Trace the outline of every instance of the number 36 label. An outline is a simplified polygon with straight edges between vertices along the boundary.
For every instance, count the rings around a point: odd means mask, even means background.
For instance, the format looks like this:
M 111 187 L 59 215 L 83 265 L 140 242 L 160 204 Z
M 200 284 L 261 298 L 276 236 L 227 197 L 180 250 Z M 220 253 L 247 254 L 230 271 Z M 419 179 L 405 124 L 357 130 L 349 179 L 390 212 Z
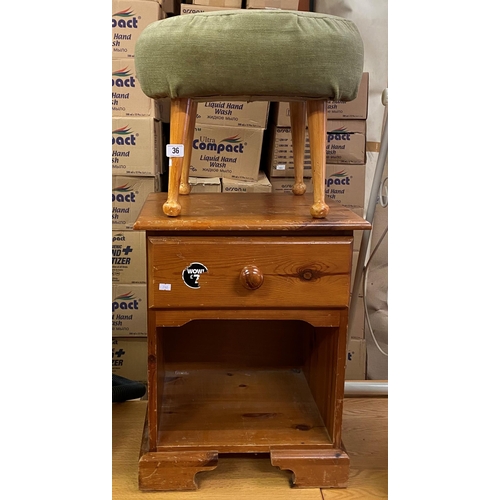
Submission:
M 166 148 L 166 156 L 170 158 L 171 157 L 184 157 L 184 145 L 182 144 L 168 144 Z

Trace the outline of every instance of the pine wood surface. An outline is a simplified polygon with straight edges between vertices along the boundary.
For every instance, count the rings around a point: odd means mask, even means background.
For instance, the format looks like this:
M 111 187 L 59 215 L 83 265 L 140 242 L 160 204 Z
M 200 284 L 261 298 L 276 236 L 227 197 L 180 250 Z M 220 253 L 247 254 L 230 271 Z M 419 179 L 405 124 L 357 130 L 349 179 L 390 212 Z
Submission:
M 195 492 L 143 492 L 138 489 L 138 462 L 147 403 L 146 401 L 134 401 L 113 405 L 112 416 L 112 458 L 113 500 L 155 499 L 160 500 L 256 500 L 260 499 L 287 500 L 388 499 L 388 398 L 346 398 L 344 404 L 343 441 L 351 460 L 348 489 L 290 489 L 291 473 L 272 466 L 268 456 L 256 454 L 221 456 L 217 467 L 213 471 L 198 473 L 199 490 Z
M 166 372 L 165 384 L 169 396 L 164 398 L 158 433 L 158 451 L 196 447 L 197 449 L 216 450 L 220 453 L 267 452 L 276 445 L 310 446 L 331 447 L 331 441 L 311 394 L 303 372 L 297 369 L 251 370 L 226 370 L 198 369 Z
M 311 234 L 331 234 L 331 231 L 366 230 L 372 229 L 370 223 L 338 203 L 330 202 L 330 212 L 325 219 L 312 219 L 310 213 L 310 207 L 313 202 L 312 193 L 307 193 L 302 196 L 297 196 L 287 193 L 215 193 L 197 193 L 181 197 L 182 213 L 179 217 L 169 217 L 164 214 L 162 207 L 167 197 L 167 192 L 151 193 L 145 202 L 134 226 L 136 230 L 180 232 L 197 230 L 250 232 L 281 231 L 288 233 L 296 231 Z
M 148 285 L 149 307 L 156 308 L 194 309 L 205 308 L 225 309 L 250 308 L 309 308 L 348 307 L 352 248 L 352 238 L 344 236 L 334 238 L 318 237 L 314 239 L 290 236 L 285 239 L 277 237 L 219 237 L 215 238 L 199 237 L 160 237 L 148 236 Z M 202 263 L 208 271 L 200 274 L 197 283 L 200 288 L 194 291 L 185 285 L 182 270 L 187 268 L 193 262 Z M 241 284 L 240 275 L 245 266 L 254 265 L 262 275 L 262 284 L 255 289 L 249 289 Z M 171 291 L 165 292 L 159 284 L 168 284 Z

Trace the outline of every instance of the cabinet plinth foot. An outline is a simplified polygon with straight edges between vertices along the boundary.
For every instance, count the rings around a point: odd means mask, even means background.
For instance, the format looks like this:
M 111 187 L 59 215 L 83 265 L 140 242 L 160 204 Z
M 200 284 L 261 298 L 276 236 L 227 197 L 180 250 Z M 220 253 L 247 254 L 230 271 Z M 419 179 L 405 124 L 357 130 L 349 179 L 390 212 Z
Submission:
M 214 470 L 218 464 L 218 453 L 210 451 L 174 451 L 172 452 L 148 452 L 141 456 L 139 462 L 139 489 L 143 491 L 175 491 L 196 490 L 198 487 L 195 476 L 198 472 Z
M 196 490 L 198 486 L 195 477 L 198 472 L 210 471 L 216 468 L 218 464 L 218 451 L 192 450 L 158 451 L 148 451 L 148 427 L 146 418 L 143 432 L 143 436 L 138 466 L 138 481 L 139 489 L 143 491 L 175 491 Z
M 276 450 L 271 450 L 271 464 L 282 469 L 291 470 L 293 474 L 292 486 L 296 488 L 346 488 L 349 476 L 349 466 L 350 460 L 345 450 L 339 449 L 297 450 L 278 449 Z

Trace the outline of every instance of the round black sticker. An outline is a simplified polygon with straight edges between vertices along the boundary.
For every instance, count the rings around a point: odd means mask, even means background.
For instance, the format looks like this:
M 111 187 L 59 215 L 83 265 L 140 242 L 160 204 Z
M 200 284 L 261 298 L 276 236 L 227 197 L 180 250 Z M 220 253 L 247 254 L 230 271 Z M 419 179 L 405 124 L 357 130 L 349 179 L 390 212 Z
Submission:
M 183 270 L 182 274 L 182 278 L 184 282 L 187 286 L 191 288 L 196 289 L 200 288 L 199 282 L 199 278 L 202 273 L 208 272 L 208 269 L 201 263 L 196 262 L 191 264 Z

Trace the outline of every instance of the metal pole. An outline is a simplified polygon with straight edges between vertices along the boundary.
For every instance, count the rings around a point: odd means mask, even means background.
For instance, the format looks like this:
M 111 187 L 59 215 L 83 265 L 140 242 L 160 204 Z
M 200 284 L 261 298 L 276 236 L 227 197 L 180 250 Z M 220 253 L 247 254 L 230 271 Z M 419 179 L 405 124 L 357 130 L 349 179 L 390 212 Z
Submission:
M 344 397 L 388 397 L 388 385 L 387 381 L 370 381 L 364 380 L 362 381 L 345 381 Z
M 379 189 L 382 179 L 388 152 L 388 118 L 387 116 L 382 134 L 381 145 L 374 176 L 369 200 L 366 215 L 366 220 L 372 224 L 377 201 Z M 348 339 L 351 339 L 352 326 L 356 311 L 357 299 L 368 249 L 369 242 L 371 235 L 371 231 L 365 230 L 363 232 L 353 286 L 350 303 L 348 323 Z M 382 102 L 387 107 L 387 88 L 382 95 Z

